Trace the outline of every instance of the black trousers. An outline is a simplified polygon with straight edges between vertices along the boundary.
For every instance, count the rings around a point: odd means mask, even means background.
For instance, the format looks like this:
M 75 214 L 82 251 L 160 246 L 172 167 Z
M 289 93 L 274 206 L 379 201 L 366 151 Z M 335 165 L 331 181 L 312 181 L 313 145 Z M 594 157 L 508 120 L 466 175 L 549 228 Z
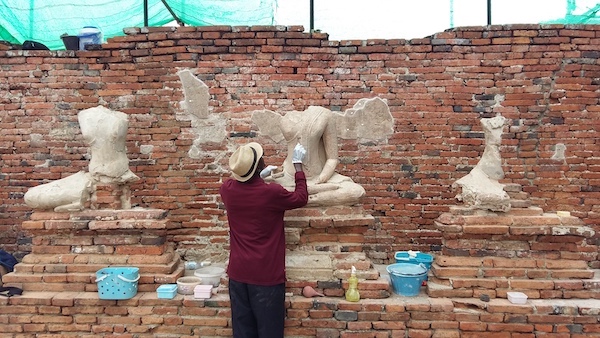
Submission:
M 233 335 L 234 338 L 282 338 L 284 334 L 285 308 L 285 283 L 272 286 L 264 286 L 242 283 L 229 279 L 229 292 L 231 304 Z

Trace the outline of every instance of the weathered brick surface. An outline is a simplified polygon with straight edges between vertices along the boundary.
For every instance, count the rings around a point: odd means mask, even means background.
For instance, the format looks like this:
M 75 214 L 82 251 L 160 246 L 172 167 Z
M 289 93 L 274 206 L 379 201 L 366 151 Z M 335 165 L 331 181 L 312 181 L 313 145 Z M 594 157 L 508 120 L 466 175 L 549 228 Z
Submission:
M 559 217 L 554 214 L 540 213 L 535 215 L 515 209 L 502 213 L 487 212 L 452 208 L 449 213 L 441 214 L 435 224 L 442 233 L 442 252 L 436 257 L 431 269 L 432 278 L 428 280 L 428 294 L 432 297 L 458 297 L 459 293 L 466 297 L 478 297 L 485 295 L 491 298 L 500 297 L 505 298 L 508 291 L 521 291 L 531 298 L 583 298 L 598 299 L 600 291 L 596 286 L 598 279 L 597 271 L 590 268 L 589 263 L 585 256 L 576 254 L 589 246 L 587 239 L 595 235 L 591 227 L 586 226 L 575 217 Z M 590 249 L 597 254 L 598 246 L 593 244 Z M 501 226 L 493 224 L 506 224 Z
M 32 235 L 32 251 L 17 264 L 13 272 L 3 276 L 3 283 L 20 287 L 27 291 L 97 291 L 96 271 L 109 266 L 138 266 L 140 277 L 137 288 L 141 291 L 153 291 L 157 284 L 173 283 L 184 274 L 180 255 L 175 252 L 174 244 L 166 240 L 166 214 L 163 210 L 149 209 L 133 209 L 131 210 L 90 210 L 68 214 L 68 219 L 63 215 L 49 212 L 35 213 L 38 220 L 25 223 L 43 223 L 42 227 L 30 227 L 26 230 Z M 56 227 L 57 223 L 65 226 Z M 47 216 L 46 220 L 39 219 Z M 65 229 L 72 231 L 60 231 Z
M 341 141 L 339 171 L 364 186 L 367 192 L 361 207 L 374 217 L 373 222 L 340 227 L 350 231 L 329 232 L 330 239 L 348 241 L 340 250 L 365 251 L 372 260 L 388 263 L 396 250 L 440 251 L 457 257 L 478 249 L 478 255 L 504 258 L 525 248 L 513 240 L 537 236 L 531 247 L 536 261 L 577 260 L 599 269 L 598 153 L 597 131 L 598 109 L 598 28 L 594 26 L 513 25 L 454 29 L 421 39 L 407 40 L 328 41 L 326 33 L 304 33 L 302 27 L 197 27 L 133 29 L 125 36 L 112 39 L 99 50 L 80 52 L 19 51 L 0 49 L 0 122 L 1 193 L 3 216 L 0 220 L 0 247 L 20 257 L 33 251 L 32 260 L 47 260 L 46 255 L 62 257 L 74 267 L 108 263 L 94 256 L 117 244 L 135 251 L 135 244 L 109 236 L 111 216 L 96 221 L 106 221 L 106 240 L 56 241 L 42 235 L 34 244 L 28 231 L 64 232 L 81 231 L 82 224 L 56 214 L 53 222 L 23 204 L 23 195 L 29 188 L 88 168 L 87 149 L 77 126 L 77 112 L 100 104 L 129 114 L 127 146 L 132 171 L 142 179 L 131 186 L 133 206 L 165 210 L 166 224 L 132 222 L 130 226 L 164 231 L 183 256 L 224 259 L 227 249 L 226 216 L 218 197 L 218 188 L 225 177 L 227 153 L 237 145 L 251 139 L 264 143 L 268 160 L 279 165 L 286 148 L 261 135 L 250 119 L 252 109 L 301 110 L 312 104 L 344 111 L 361 98 L 378 96 L 387 100 L 395 120 L 394 133 L 386 142 Z M 504 223 L 471 224 L 440 218 L 456 204 L 452 183 L 469 172 L 483 152 L 484 139 L 478 120 L 501 113 L 511 121 L 504 132 L 501 153 L 511 197 L 520 199 L 523 215 L 532 221 L 505 233 Z M 0 318 L 2 333 L 20 335 L 43 328 L 53 334 L 67 328 L 77 336 L 90 337 L 97 334 L 230 336 L 229 326 L 187 327 L 178 312 L 183 308 L 174 304 L 161 317 L 133 316 L 127 320 L 98 319 L 105 306 L 90 298 L 76 298 L 73 307 L 62 308 L 62 314 L 72 313 L 72 323 L 53 323 L 57 318 L 31 307 L 26 310 L 28 327 Z M 332 337 L 406 337 L 454 336 L 455 328 L 443 319 L 435 330 L 426 320 L 410 320 L 410 311 L 427 311 L 412 303 L 404 312 L 381 312 L 379 330 L 372 334 L 363 323 L 351 328 L 308 318 L 289 322 L 289 335 Z M 188 68 L 209 86 L 211 113 L 226 119 L 227 139 L 194 143 L 201 132 L 178 105 L 184 98 L 176 71 Z M 485 323 L 485 331 L 475 325 L 460 327 L 462 337 L 519 337 L 531 328 L 531 321 L 520 322 L 515 332 L 504 322 L 515 317 L 496 311 L 469 318 L 468 323 Z M 581 276 L 582 269 L 556 269 L 553 277 L 561 280 L 555 290 L 540 290 L 540 297 L 587 297 L 598 282 L 584 283 L 584 292 L 562 278 Z M 537 334 L 598 335 L 597 321 L 581 327 L 538 322 L 532 329 Z M 331 228 L 330 222 L 294 223 L 312 236 Z M 118 203 L 109 189 L 96 196 L 97 207 L 115 207 Z M 540 210 L 550 213 L 561 209 L 576 217 L 538 220 Z M 51 263 L 31 263 L 26 269 L 33 277 Z M 565 159 L 552 158 L 558 143 L 566 145 Z M 467 246 L 456 238 L 465 228 L 472 242 Z M 453 297 L 472 297 L 477 291 L 454 290 Z M 528 269 L 528 278 L 544 278 L 546 271 Z M 70 251 L 78 247 L 88 250 L 77 262 Z M 226 305 L 210 301 L 204 305 L 227 312 Z M 475 268 L 450 267 L 469 277 Z M 308 217 L 314 210 L 287 214 L 291 217 Z M 518 268 L 506 263 L 494 266 L 505 271 Z M 586 321 L 590 315 L 580 315 L 567 320 Z M 145 245 L 165 234 L 154 232 Z M 189 157 L 195 144 L 200 156 Z M 53 273 L 60 273 L 61 266 L 51 266 Z M 339 212 L 353 213 L 352 208 L 341 208 Z M 3 307 L 19 312 L 19 305 Z M 449 236 L 442 247 L 443 233 Z M 387 323 L 393 320 L 406 326 Z
M 309 105 L 322 105 L 339 111 L 349 108 L 360 98 L 378 96 L 387 100 L 395 120 L 395 134 L 386 142 L 342 141 L 340 171 L 365 187 L 364 208 L 375 217 L 374 231 L 363 237 L 349 236 L 341 239 L 362 242 L 362 249 L 379 262 L 389 261 L 396 250 L 438 251 L 442 238 L 433 221 L 457 202 L 451 184 L 470 170 L 480 156 L 484 145 L 479 119 L 501 113 L 510 120 L 501 149 L 507 183 L 523 186 L 522 191 L 511 189 L 512 198 L 528 196 L 532 204 L 548 212 L 567 210 L 598 232 L 598 163 L 593 156 L 598 150 L 595 122 L 600 111 L 597 102 L 597 27 L 589 26 L 578 27 L 524 25 L 459 28 L 421 39 L 407 40 L 328 41 L 325 33 L 303 33 L 301 27 L 196 27 L 133 29 L 127 35 L 109 40 L 99 51 L 62 52 L 1 50 L 2 84 L 0 154 L 4 179 L 0 186 L 4 216 L 0 222 L 0 246 L 20 256 L 32 249 L 24 230 L 31 226 L 22 197 L 29 187 L 86 169 L 88 150 L 80 134 L 75 115 L 81 110 L 101 104 L 129 114 L 130 123 L 127 146 L 133 172 L 142 179 L 132 185 L 132 205 L 167 210 L 174 241 L 185 251 L 200 237 L 211 236 L 210 228 L 224 228 L 226 219 L 218 198 L 218 187 L 226 171 L 223 154 L 250 137 L 266 145 L 268 159 L 281 161 L 285 148 L 259 134 L 249 119 L 251 110 L 267 108 L 275 111 L 302 110 Z M 178 104 L 184 98 L 176 71 L 188 68 L 210 87 L 210 112 L 226 118 L 227 139 L 201 143 L 202 155 L 191 159 L 188 154 L 198 133 Z M 110 188 L 99 193 L 99 207 L 112 206 L 117 203 Z M 223 255 L 224 245 L 208 246 L 198 242 L 205 256 Z M 551 158 L 558 143 L 566 145 L 565 159 Z M 217 235 L 208 239 L 208 243 L 222 243 L 226 236 Z M 493 235 L 501 228 L 471 229 Z M 597 259 L 589 259 L 590 264 L 598 268 Z M 588 243 L 597 243 L 597 234 Z M 179 232 L 184 227 L 193 231 Z

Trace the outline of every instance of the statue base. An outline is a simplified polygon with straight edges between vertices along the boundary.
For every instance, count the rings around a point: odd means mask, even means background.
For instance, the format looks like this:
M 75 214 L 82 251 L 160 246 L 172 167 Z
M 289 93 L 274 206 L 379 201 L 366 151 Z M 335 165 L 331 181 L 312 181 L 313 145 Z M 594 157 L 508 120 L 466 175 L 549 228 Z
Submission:
M 286 257 L 286 273 L 288 281 L 287 285 L 289 290 L 295 294 L 300 294 L 302 287 L 309 285 L 324 292 L 325 296 L 343 296 L 348 286 L 347 281 L 351 273 L 352 266 L 356 267 L 361 298 L 388 298 L 391 293 L 391 288 L 388 280 L 380 277 L 380 273 L 373 265 L 371 261 L 363 251 L 365 240 L 375 223 L 375 219 L 370 215 L 366 214 L 361 207 L 353 206 L 337 206 L 333 207 L 307 207 L 286 212 L 285 224 L 287 250 Z
M 157 209 L 97 210 L 88 209 L 80 212 L 64 213 L 35 211 L 29 220 L 22 223 L 22 229 L 32 237 L 32 252 L 24 257 L 15 267 L 13 272 L 3 276 L 3 282 L 8 285 L 19 287 L 27 291 L 70 291 L 74 292 L 97 291 L 95 272 L 105 267 L 126 266 L 139 268 L 140 278 L 138 284 L 138 291 L 155 291 L 158 284 L 174 283 L 184 272 L 180 257 L 174 250 L 172 244 L 166 241 L 167 227 L 166 211 Z
M 593 240 L 595 232 L 578 218 L 571 216 L 561 216 L 554 213 L 544 213 L 541 208 L 528 206 L 514 207 L 520 203 L 515 200 L 509 212 L 495 212 L 471 209 L 464 207 L 451 207 L 450 212 L 442 214 L 435 222 L 436 227 L 443 233 L 443 248 L 432 266 L 427 289 L 429 297 L 490 298 L 507 298 L 507 292 L 512 291 L 524 292 L 531 299 L 600 298 L 600 273 L 589 268 L 588 263 L 597 259 L 599 249 Z

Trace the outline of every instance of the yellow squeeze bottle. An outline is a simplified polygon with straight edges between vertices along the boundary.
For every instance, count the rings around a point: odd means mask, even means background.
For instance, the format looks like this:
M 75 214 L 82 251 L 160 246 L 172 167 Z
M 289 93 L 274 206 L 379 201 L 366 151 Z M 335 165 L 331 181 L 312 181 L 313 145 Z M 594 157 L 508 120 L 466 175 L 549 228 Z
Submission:
M 357 302 L 360 298 L 360 295 L 358 289 L 358 279 L 356 276 L 356 270 L 354 266 L 352 266 L 351 275 L 348 280 L 348 282 L 349 286 L 345 294 L 345 297 L 347 301 Z

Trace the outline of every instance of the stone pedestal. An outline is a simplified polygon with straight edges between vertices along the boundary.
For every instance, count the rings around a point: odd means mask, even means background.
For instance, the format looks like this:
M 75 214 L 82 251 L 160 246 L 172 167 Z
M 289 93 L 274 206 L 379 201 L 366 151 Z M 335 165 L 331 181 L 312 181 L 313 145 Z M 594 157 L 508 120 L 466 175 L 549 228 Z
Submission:
M 286 257 L 286 270 L 288 281 L 287 285 L 289 290 L 298 295 L 303 286 L 310 285 L 323 291 L 326 296 L 343 296 L 348 286 L 346 281 L 350 275 L 352 266 L 356 267 L 359 280 L 359 290 L 362 298 L 385 298 L 390 296 L 390 286 L 387 280 L 380 278 L 380 274 L 363 251 L 363 245 L 368 232 L 373 228 L 375 221 L 371 215 L 366 214 L 361 207 L 337 206 L 335 207 L 326 207 L 304 208 L 288 211 L 285 219 L 287 252 Z
M 34 212 L 28 221 L 23 222 L 22 229 L 32 237 L 32 252 L 24 257 L 21 263 L 16 265 L 14 271 L 3 277 L 4 284 L 20 287 L 28 291 L 97 291 L 95 272 L 109 266 L 139 267 L 140 277 L 138 284 L 138 291 L 155 291 L 158 284 L 173 283 L 184 273 L 180 258 L 171 244 L 166 241 L 167 229 L 166 211 L 157 209 L 93 210 L 88 209 L 80 212 L 65 213 L 47 212 Z
M 428 293 L 430 297 L 475 297 L 506 298 L 507 291 L 519 291 L 527 294 L 530 299 L 569 298 L 600 298 L 600 274 L 588 267 L 590 261 L 598 259 L 599 248 L 593 240 L 595 232 L 576 217 L 568 216 L 561 217 L 554 213 L 544 213 L 542 209 L 535 207 L 514 207 L 519 203 L 514 203 L 509 212 L 496 212 L 477 210 L 461 207 L 451 207 L 450 212 L 440 215 L 435 224 L 443 235 L 443 248 L 433 264 L 428 284 Z

